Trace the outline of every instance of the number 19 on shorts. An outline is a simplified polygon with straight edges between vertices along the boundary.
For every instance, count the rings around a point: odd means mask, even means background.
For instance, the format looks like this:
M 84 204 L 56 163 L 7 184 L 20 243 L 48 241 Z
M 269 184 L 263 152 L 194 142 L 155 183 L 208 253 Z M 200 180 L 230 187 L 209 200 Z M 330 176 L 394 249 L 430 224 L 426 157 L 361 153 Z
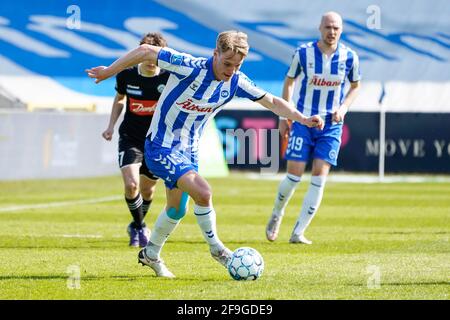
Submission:
M 291 135 L 289 139 L 287 148 L 288 152 L 293 151 L 300 151 L 302 148 L 303 142 L 303 138 L 301 137 L 296 137 Z

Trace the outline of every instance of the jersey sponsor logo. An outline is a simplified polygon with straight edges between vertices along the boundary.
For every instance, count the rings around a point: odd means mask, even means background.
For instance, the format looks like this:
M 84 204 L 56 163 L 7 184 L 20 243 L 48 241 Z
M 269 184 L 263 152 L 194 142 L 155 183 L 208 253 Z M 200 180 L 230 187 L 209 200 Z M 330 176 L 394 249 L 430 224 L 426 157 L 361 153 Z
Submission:
M 130 97 L 129 106 L 131 112 L 137 115 L 142 116 L 146 116 L 153 115 L 156 109 L 157 101 L 153 100 L 137 100 Z
M 159 86 L 158 84 L 157 91 L 160 93 L 162 93 L 165 87 L 165 85 L 164 84 L 160 84 Z
M 329 158 L 331 159 L 335 159 L 337 156 L 337 152 L 335 150 L 331 150 L 329 153 Z
M 175 103 L 183 109 L 189 111 L 193 111 L 197 112 L 208 113 L 213 112 L 213 108 L 211 107 L 201 107 L 193 103 L 192 99 L 186 99 L 188 100 L 178 103 L 180 102 Z
M 181 55 L 177 54 L 172 54 L 170 59 L 170 63 L 173 65 L 181 65 L 183 61 L 183 57 Z
M 316 76 L 312 76 L 314 77 L 310 80 L 309 85 L 321 86 L 330 87 L 334 87 L 339 86 L 341 85 L 341 81 L 331 81 L 324 79 L 326 78 L 321 78 Z
M 196 81 L 194 81 L 190 86 L 190 88 L 194 91 L 195 91 L 199 88 L 200 84 L 200 82 Z
M 227 98 L 229 96 L 229 92 L 225 90 L 221 91 L 221 97 L 223 98 Z
M 136 90 L 127 88 L 126 91 L 128 94 L 137 95 L 141 96 L 142 94 L 142 90 Z

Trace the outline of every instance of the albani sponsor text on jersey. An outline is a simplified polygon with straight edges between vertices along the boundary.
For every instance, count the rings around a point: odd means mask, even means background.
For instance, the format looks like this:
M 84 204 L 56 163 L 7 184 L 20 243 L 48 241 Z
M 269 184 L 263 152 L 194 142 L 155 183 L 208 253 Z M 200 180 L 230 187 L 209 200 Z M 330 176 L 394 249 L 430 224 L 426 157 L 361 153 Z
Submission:
M 310 81 L 309 84 L 310 85 L 320 86 L 333 87 L 341 86 L 342 82 L 341 80 L 334 81 L 330 81 L 324 78 L 321 78 L 317 76 L 313 76 Z
M 189 111 L 203 112 L 208 113 L 213 112 L 213 108 L 211 107 L 201 107 L 195 104 L 194 104 L 192 99 L 187 99 L 186 101 L 179 103 L 177 101 L 176 105 L 180 106 L 181 108 L 186 110 Z

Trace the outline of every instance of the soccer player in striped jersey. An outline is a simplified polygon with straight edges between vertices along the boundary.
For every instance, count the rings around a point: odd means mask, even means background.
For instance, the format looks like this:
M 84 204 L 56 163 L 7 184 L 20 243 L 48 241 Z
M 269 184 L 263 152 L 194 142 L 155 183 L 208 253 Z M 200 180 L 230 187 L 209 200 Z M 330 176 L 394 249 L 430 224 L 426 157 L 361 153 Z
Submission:
M 144 44 L 120 58 L 108 67 L 101 66 L 86 70 L 89 77 L 95 78 L 97 83 L 132 65 L 146 61 L 154 63 L 171 74 L 159 101 L 147 136 L 145 150 L 145 160 L 150 170 L 165 181 L 167 201 L 166 207 L 155 223 L 148 246 L 139 252 L 138 258 L 141 263 L 152 268 L 157 276 L 168 277 L 174 276 L 167 268 L 160 257 L 160 252 L 167 238 L 179 223 L 186 210 L 187 194 L 194 200 L 194 213 L 203 235 L 209 245 L 211 256 L 225 267 L 232 253 L 219 239 L 216 228 L 216 214 L 213 207 L 211 187 L 205 179 L 198 174 L 198 149 L 200 137 L 208 120 L 212 118 L 234 97 L 248 98 L 259 103 L 280 116 L 291 119 L 310 127 L 323 128 L 323 119 L 317 115 L 306 117 L 291 104 L 280 98 L 272 95 L 255 86 L 249 78 L 239 70 L 249 50 L 246 33 L 231 30 L 219 34 L 213 55 L 209 58 L 199 58 L 167 48 L 163 48 Z
M 266 228 L 266 236 L 269 241 L 276 240 L 285 209 L 297 186 L 308 162 L 312 160 L 311 182 L 308 190 L 304 198 L 302 207 L 289 241 L 293 243 L 313 244 L 304 235 L 305 231 L 318 209 L 322 199 L 326 180 L 331 166 L 336 166 L 341 140 L 343 121 L 349 107 L 355 98 L 359 90 L 360 84 L 359 60 L 357 54 L 350 48 L 339 42 L 342 31 L 342 19 L 340 15 L 334 12 L 327 12 L 322 17 L 319 29 L 321 34 L 321 40 L 301 45 L 295 52 L 284 83 L 283 98 L 289 101 L 293 100 L 299 111 L 308 116 L 319 115 L 325 119 L 325 128 L 320 131 L 313 128 L 309 128 L 295 120 L 290 127 L 288 121 L 280 116 L 279 127 L 282 137 L 289 132 L 289 141 L 285 156 L 287 160 L 287 176 L 280 182 L 272 213 Z M 349 79 L 349 90 L 344 94 L 346 79 Z

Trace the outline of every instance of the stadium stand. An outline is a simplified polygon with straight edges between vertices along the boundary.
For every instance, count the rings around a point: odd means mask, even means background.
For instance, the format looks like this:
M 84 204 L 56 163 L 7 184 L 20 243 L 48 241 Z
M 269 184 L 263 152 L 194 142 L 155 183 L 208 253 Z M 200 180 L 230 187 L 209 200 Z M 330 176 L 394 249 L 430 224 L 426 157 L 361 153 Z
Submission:
M 299 42 L 312 41 L 318 37 L 317 27 L 322 13 L 331 9 L 340 13 L 344 18 L 344 32 L 342 41 L 356 50 L 360 54 L 363 84 L 361 93 L 351 109 L 348 126 L 351 134 L 348 143 L 343 145 L 341 170 L 376 171 L 378 158 L 376 153 L 380 99 L 387 114 L 387 139 L 393 140 L 387 144 L 387 171 L 450 172 L 449 124 L 450 118 L 450 41 L 447 0 L 420 1 L 400 0 L 396 2 L 381 0 L 375 5 L 369 0 L 357 1 L 299 1 L 279 0 L 274 7 L 273 1 L 263 0 L 234 1 L 232 11 L 227 0 L 206 1 L 196 0 L 176 0 L 172 1 L 152 0 L 128 0 L 125 7 L 122 1 L 110 1 L 103 3 L 81 0 L 74 6 L 60 1 L 43 2 L 36 6 L 30 1 L 18 0 L 0 3 L 0 109 L 2 113 L 23 110 L 87 111 L 98 116 L 98 127 L 92 127 L 92 136 L 96 136 L 106 123 L 114 92 L 114 79 L 110 79 L 97 86 L 83 74 L 86 68 L 98 65 L 108 65 L 118 57 L 136 46 L 142 34 L 149 31 L 162 31 L 173 48 L 199 56 L 210 56 L 218 32 L 228 29 L 239 29 L 249 34 L 251 52 L 242 69 L 260 86 L 277 95 L 281 94 L 282 82 L 293 51 Z M 262 109 L 248 103 L 242 105 L 239 101 L 231 104 L 221 118 L 217 118 L 218 129 L 225 130 L 223 117 L 231 118 L 242 128 L 242 108 L 259 113 Z M 3 122 L 21 118 L 1 116 L 1 127 L 6 128 L 13 125 Z M 7 137 L 0 141 L 0 151 L 11 147 Z M 97 149 L 113 154 L 114 143 L 107 147 L 98 145 Z M 13 134 L 2 129 L 3 138 Z M 115 162 L 110 161 L 111 172 L 115 172 Z M 365 155 L 357 159 L 350 154 Z M 357 126 L 363 122 L 364 131 Z M 394 123 L 398 130 L 391 131 Z M 367 134 L 360 140 L 354 138 Z M 441 128 L 433 131 L 433 126 Z

